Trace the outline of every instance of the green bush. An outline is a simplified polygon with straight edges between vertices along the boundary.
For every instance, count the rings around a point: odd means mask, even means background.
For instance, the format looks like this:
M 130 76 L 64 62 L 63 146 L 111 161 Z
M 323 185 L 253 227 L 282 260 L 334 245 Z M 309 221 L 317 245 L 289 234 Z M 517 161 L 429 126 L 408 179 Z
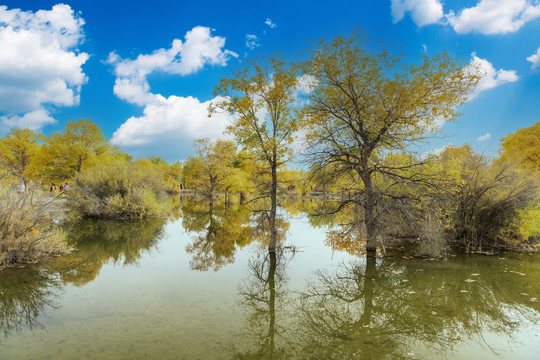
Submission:
M 87 217 L 127 219 L 163 216 L 167 214 L 167 200 L 164 188 L 163 176 L 153 168 L 150 162 L 131 162 L 127 160 L 111 159 L 81 172 L 75 177 L 73 189 L 68 192 L 69 203 L 72 209 Z
M 0 267 L 20 263 L 34 262 L 44 257 L 66 252 L 68 248 L 65 243 L 65 234 L 53 224 L 53 214 L 64 213 L 58 208 L 60 201 L 56 198 L 38 196 L 37 186 L 29 184 L 25 193 L 21 195 L 17 194 L 16 187 L 0 189 Z

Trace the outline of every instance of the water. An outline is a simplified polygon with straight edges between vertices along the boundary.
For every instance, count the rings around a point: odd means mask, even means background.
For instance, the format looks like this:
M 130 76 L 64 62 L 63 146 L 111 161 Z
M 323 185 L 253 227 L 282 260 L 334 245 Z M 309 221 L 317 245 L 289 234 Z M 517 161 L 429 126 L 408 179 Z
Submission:
M 373 260 L 329 247 L 326 227 L 313 228 L 305 216 L 286 217 L 279 222 L 279 235 L 285 250 L 276 254 L 267 253 L 264 243 L 269 233 L 260 225 L 265 222 L 237 209 L 214 208 L 211 212 L 206 205 L 193 205 L 184 208 L 182 217 L 174 221 L 157 220 L 142 222 L 88 221 L 78 224 L 72 239 L 78 250 L 67 256 L 55 258 L 40 264 L 0 271 L 0 359 L 358 359 L 539 359 L 540 350 L 540 256 L 531 254 L 455 255 L 442 262 L 415 257 L 409 249 L 387 249 L 387 255 Z

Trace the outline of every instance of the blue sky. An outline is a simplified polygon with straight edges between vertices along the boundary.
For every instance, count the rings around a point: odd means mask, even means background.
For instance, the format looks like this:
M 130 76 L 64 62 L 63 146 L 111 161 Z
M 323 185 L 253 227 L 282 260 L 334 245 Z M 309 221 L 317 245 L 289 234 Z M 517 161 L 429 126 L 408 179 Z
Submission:
M 390 42 L 397 41 L 408 62 L 417 62 L 423 54 L 433 55 L 445 51 L 468 62 L 476 61 L 487 74 L 474 95 L 461 109 L 462 115 L 455 124 L 443 124 L 443 136 L 424 146 L 426 151 L 453 145 L 471 144 L 476 151 L 491 155 L 497 154 L 500 137 L 540 121 L 540 1 L 533 0 L 413 0 L 306 2 L 284 1 L 261 2 L 219 1 L 94 1 L 0 1 L 0 136 L 14 127 L 29 127 L 46 135 L 62 129 L 67 121 L 85 118 L 96 122 L 112 142 L 134 156 L 159 155 L 170 161 L 182 160 L 190 156 L 193 139 L 219 136 L 228 121 L 225 116 L 207 117 L 206 107 L 213 98 L 213 89 L 219 80 L 244 67 L 247 61 L 279 53 L 292 62 L 303 58 L 309 41 L 349 34 L 354 27 L 363 26 L 373 44 L 382 39 Z

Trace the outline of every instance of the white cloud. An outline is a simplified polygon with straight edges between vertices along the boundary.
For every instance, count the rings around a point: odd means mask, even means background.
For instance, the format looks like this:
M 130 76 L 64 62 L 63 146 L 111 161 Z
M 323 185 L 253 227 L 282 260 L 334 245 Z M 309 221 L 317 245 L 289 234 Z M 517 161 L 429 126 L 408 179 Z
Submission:
M 430 151 L 428 151 L 422 154 L 420 158 L 425 159 L 431 156 L 440 156 L 447 148 L 455 146 L 451 143 L 448 143 L 448 144 L 440 148 L 437 148 Z
M 479 58 L 473 52 L 472 57 L 470 65 L 478 68 L 480 72 L 485 75 L 480 79 L 474 92 L 469 98 L 470 100 L 478 96 L 482 92 L 492 88 L 494 88 L 503 84 L 520 80 L 515 70 L 505 70 L 501 69 L 497 70 L 495 68 L 488 60 Z
M 41 40 L 46 43 L 59 43 L 60 47 L 65 48 L 72 48 L 78 45 L 80 41 L 85 37 L 81 27 L 85 24 L 84 20 L 74 13 L 69 5 L 61 4 L 57 4 L 50 10 L 40 10 L 34 13 L 30 11 L 25 12 L 18 9 L 14 9 L 8 10 L 7 6 L 0 6 L 0 23 L 17 31 L 23 30 L 39 34 L 45 37 Z
M 246 46 L 247 47 L 251 50 L 252 50 L 260 46 L 259 40 L 257 36 L 253 34 L 248 34 L 247 33 L 245 42 Z
M 24 128 L 28 128 L 34 130 L 38 130 L 45 125 L 49 124 L 53 124 L 56 122 L 44 109 L 39 109 L 39 110 L 28 112 L 22 116 L 15 115 L 9 116 L 1 116 L 0 118 L 1 130 L 6 131 L 10 129 L 15 127 Z
M 83 30 L 84 20 L 67 5 L 57 4 L 50 10 L 40 10 L 36 12 L 25 12 L 18 9 L 8 10 L 6 6 L 0 6 L 0 42 L 1 46 L 0 57 L 0 113 L 4 114 L 1 118 L 4 128 L 29 126 L 36 130 L 54 121 L 46 109 L 51 107 L 79 105 L 81 86 L 88 81 L 81 67 L 88 59 L 88 53 L 77 53 L 77 46 L 84 38 Z
M 107 62 L 113 65 L 117 77 L 114 88 L 115 95 L 124 100 L 144 107 L 143 115 L 138 117 L 132 116 L 113 133 L 112 143 L 124 146 L 140 146 L 154 149 L 161 146 L 176 149 L 179 143 L 191 143 L 193 139 L 204 137 L 217 138 L 225 129 L 228 117 L 224 114 L 218 114 L 208 117 L 208 106 L 213 100 L 202 102 L 193 97 L 181 97 L 172 95 L 167 98 L 159 94 L 152 93 L 146 77 L 153 72 L 160 71 L 170 74 L 181 75 L 193 74 L 207 65 L 225 66 L 231 57 L 239 57 L 235 52 L 224 49 L 225 38 L 211 35 L 211 29 L 198 26 L 187 32 L 184 41 L 175 39 L 169 49 L 159 49 L 148 55 L 139 55 L 135 60 L 123 59 L 115 52 L 110 53 Z
M 413 20 L 419 27 L 438 22 L 443 16 L 443 9 L 440 0 L 391 0 L 391 12 L 394 24 L 398 22 L 405 16 L 405 13 L 409 12 Z
M 133 104 L 141 106 L 152 103 L 155 99 L 155 95 L 150 92 L 150 87 L 145 78 L 140 79 L 138 78 L 116 78 L 113 90 L 114 94 L 121 99 Z
M 532 63 L 531 68 L 531 70 L 533 70 L 540 67 L 540 47 L 539 47 L 536 52 L 536 53 L 526 58 L 526 60 Z
M 489 133 L 487 133 L 477 138 L 477 142 L 478 141 L 482 142 L 490 139 L 491 138 L 491 134 Z
M 461 10 L 457 16 L 451 11 L 447 16 L 448 23 L 453 27 L 456 32 L 461 34 L 466 33 L 475 32 L 483 34 L 499 34 L 513 32 L 517 31 L 526 23 L 540 16 L 540 4 L 536 1 L 534 5 L 532 1 L 528 0 L 481 0 L 475 7 L 468 8 Z
M 212 65 L 225 66 L 231 57 L 238 57 L 238 54 L 223 48 L 225 44 L 225 38 L 211 35 L 212 30 L 207 27 L 197 26 L 186 33 L 184 42 L 178 39 L 173 40 L 172 44 L 170 49 L 160 49 L 156 50 L 150 55 L 140 55 L 134 60 L 122 60 L 114 51 L 109 55 L 108 62 L 114 65 L 117 77 L 143 78 L 154 71 L 161 71 L 171 74 L 186 75 L 194 73 L 200 70 L 206 64 Z
M 406 13 L 410 13 L 413 21 L 420 27 L 434 23 L 450 25 L 457 33 L 462 34 L 474 32 L 487 35 L 508 33 L 517 31 L 526 23 L 540 17 L 540 5 L 538 0 L 479 0 L 476 6 L 462 9 L 457 14 L 451 9 L 447 14 L 443 14 L 443 8 L 441 0 L 391 0 L 391 13 L 394 23 L 401 21 Z
M 201 102 L 193 97 L 184 97 L 172 96 L 165 98 L 156 94 L 156 101 L 146 106 L 141 117 L 130 117 L 113 135 L 112 142 L 119 145 L 131 146 L 136 145 L 145 145 L 161 141 L 165 137 L 175 142 L 205 137 L 215 138 L 221 135 L 228 123 L 228 117 L 224 114 L 218 114 L 208 117 L 208 107 L 212 101 L 216 100 Z
M 271 19 L 269 18 L 267 18 L 265 22 L 265 24 L 269 26 L 272 30 L 273 29 L 277 27 L 277 24 L 273 23 Z

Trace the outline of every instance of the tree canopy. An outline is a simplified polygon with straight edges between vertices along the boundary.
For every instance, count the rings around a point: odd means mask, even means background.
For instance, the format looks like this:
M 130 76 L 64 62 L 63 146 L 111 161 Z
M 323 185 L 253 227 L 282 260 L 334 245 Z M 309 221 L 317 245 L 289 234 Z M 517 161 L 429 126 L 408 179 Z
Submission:
M 378 53 L 368 52 L 368 40 L 364 34 L 354 31 L 350 37 L 338 37 L 331 41 L 321 41 L 316 48 L 309 49 L 309 59 L 301 63 L 300 67 L 305 74 L 313 77 L 317 85 L 308 96 L 308 101 L 303 110 L 302 124 L 307 133 L 308 147 L 307 158 L 315 172 L 330 168 L 326 173 L 332 177 L 350 176 L 354 192 L 340 207 L 352 202 L 362 206 L 364 214 L 363 220 L 367 234 L 367 247 L 374 251 L 378 222 L 377 206 L 389 195 L 388 189 L 409 180 L 417 180 L 417 173 L 414 169 L 415 163 L 406 164 L 399 162 L 394 165 L 385 161 L 386 156 L 392 152 L 408 153 L 410 145 L 436 130 L 438 124 L 454 120 L 459 114 L 458 108 L 473 90 L 480 77 L 475 68 L 465 66 L 445 53 L 430 57 L 424 54 L 421 64 L 406 65 L 400 56 L 391 55 L 386 49 Z M 377 182 L 376 176 L 384 177 L 384 181 Z
M 530 127 L 519 129 L 514 133 L 507 136 L 502 139 L 501 159 L 505 161 L 517 163 L 521 167 L 530 171 L 540 171 L 540 122 L 538 122 Z

